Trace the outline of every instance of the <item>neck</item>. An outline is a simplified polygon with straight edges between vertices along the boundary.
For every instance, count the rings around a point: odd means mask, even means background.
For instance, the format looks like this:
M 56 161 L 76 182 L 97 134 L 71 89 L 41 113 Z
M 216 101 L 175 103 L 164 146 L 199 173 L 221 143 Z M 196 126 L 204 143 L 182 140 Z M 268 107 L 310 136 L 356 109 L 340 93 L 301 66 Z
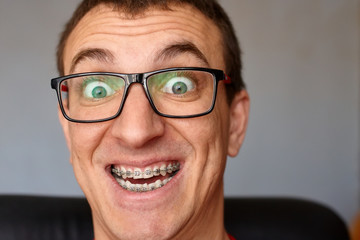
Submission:
M 218 191 L 207 199 L 208 202 L 204 203 L 209 207 L 200 212 L 193 216 L 179 234 L 173 239 L 200 239 L 198 240 L 207 239 L 216 239 L 227 240 L 229 239 L 224 226 L 224 202 L 223 187 L 223 183 L 218 183 L 222 185 L 220 186 Z

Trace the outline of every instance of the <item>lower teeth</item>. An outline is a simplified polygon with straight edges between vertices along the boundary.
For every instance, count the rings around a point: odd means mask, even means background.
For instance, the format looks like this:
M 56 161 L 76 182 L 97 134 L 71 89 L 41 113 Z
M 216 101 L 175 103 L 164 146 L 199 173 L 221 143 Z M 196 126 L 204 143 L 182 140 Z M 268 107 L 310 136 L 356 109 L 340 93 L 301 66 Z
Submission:
M 126 181 L 123 179 L 117 176 L 115 176 L 116 181 L 118 182 L 121 187 L 127 190 L 134 192 L 146 192 L 155 190 L 164 186 L 174 177 L 170 177 L 161 181 L 162 180 L 158 180 L 153 183 L 147 184 L 148 183 L 142 184 L 133 184 L 129 181 L 128 180 Z

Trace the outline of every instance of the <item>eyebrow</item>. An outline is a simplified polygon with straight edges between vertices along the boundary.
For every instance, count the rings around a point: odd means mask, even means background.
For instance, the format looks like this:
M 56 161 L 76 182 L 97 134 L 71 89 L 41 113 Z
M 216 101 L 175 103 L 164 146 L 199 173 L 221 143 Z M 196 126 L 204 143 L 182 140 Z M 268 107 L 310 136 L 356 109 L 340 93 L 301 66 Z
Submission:
M 96 48 L 87 48 L 89 49 L 85 49 L 76 54 L 72 61 L 70 71 L 70 73 L 73 73 L 77 64 L 86 59 L 90 59 L 91 60 L 93 59 L 101 62 L 108 63 L 112 63 L 114 60 L 114 56 L 110 51 L 106 49 Z
M 201 61 L 207 66 L 209 66 L 209 63 L 206 58 L 204 54 L 200 51 L 198 47 L 196 47 L 193 43 L 186 41 L 178 43 L 172 44 L 161 50 L 157 55 L 157 60 L 161 59 L 161 60 L 165 61 L 177 57 L 177 56 L 182 54 L 189 53 L 193 55 Z
M 174 58 L 179 55 L 186 53 L 192 54 L 201 61 L 207 66 L 210 66 L 204 54 L 191 42 L 186 41 L 183 42 L 172 44 L 166 47 L 160 51 L 155 55 L 158 62 L 160 58 L 163 62 L 164 61 Z M 113 63 L 115 58 L 113 54 L 109 50 L 100 48 L 89 48 L 83 50 L 76 54 L 71 63 L 70 73 L 73 73 L 77 64 L 86 59 L 95 60 L 106 63 Z

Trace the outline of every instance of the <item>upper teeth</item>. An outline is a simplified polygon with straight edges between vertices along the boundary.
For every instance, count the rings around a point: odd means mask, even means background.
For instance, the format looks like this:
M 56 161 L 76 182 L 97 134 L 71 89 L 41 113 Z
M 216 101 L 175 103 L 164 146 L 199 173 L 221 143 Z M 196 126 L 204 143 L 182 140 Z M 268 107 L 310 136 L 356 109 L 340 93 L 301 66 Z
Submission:
M 118 167 L 114 167 L 112 168 L 112 172 L 114 173 L 118 176 L 123 178 L 124 179 L 128 178 L 139 179 L 147 179 L 152 177 L 161 175 L 165 177 L 166 173 L 171 173 L 180 169 L 180 163 L 171 164 L 171 162 L 167 167 L 164 163 L 160 167 L 158 166 L 154 166 L 153 168 L 149 167 L 145 168 L 142 172 L 142 170 L 138 168 L 130 169 L 132 168 Z

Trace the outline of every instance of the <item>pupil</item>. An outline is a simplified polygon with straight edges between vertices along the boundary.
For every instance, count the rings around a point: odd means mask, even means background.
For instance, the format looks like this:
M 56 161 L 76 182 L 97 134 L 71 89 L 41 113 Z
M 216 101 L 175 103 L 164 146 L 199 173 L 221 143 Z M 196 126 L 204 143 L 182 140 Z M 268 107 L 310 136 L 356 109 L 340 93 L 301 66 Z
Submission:
M 172 91 L 176 94 L 182 94 L 186 93 L 187 89 L 186 83 L 185 85 L 183 82 L 178 82 L 174 84 L 172 88 Z
M 106 97 L 107 93 L 105 88 L 100 86 L 96 87 L 95 87 L 92 92 L 92 96 L 95 98 L 101 98 Z

